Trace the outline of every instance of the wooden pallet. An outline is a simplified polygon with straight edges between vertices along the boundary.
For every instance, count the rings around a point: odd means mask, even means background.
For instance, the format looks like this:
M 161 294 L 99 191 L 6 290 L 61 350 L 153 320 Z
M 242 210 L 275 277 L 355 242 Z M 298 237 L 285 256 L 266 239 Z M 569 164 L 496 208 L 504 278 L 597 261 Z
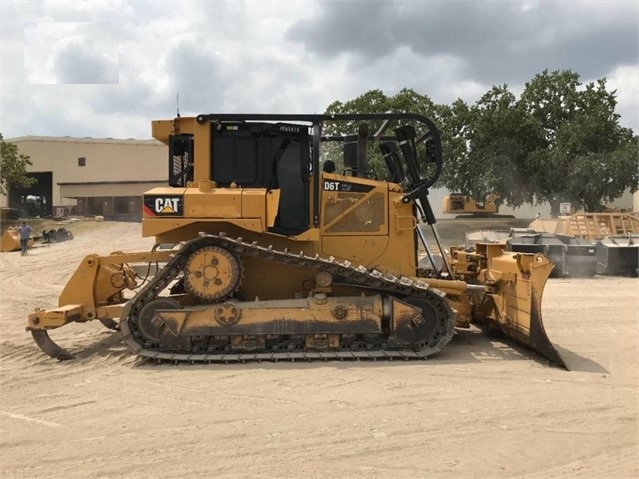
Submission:
M 626 235 L 632 233 L 639 233 L 639 219 L 633 215 L 621 213 L 578 213 L 567 218 L 568 222 L 566 234 L 577 237 L 587 239 L 600 239 L 612 235 Z

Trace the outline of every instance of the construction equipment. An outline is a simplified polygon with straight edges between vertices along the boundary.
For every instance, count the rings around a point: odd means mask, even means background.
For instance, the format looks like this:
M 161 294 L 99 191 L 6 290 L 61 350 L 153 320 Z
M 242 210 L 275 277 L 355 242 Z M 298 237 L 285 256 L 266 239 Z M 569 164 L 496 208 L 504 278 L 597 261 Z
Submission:
M 597 241 L 595 249 L 596 251 L 596 268 L 597 274 L 630 276 L 639 277 L 639 233 L 629 233 L 625 235 L 611 235 Z
M 442 211 L 446 214 L 456 214 L 464 216 L 479 217 L 487 216 L 492 217 L 498 213 L 499 209 L 495 202 L 497 195 L 491 194 L 487 195 L 483 202 L 478 202 L 469 196 L 459 193 L 454 193 L 443 197 L 442 204 Z
M 533 229 L 538 232 L 553 233 L 593 240 L 599 240 L 611 235 L 626 235 L 634 233 L 639 233 L 639 218 L 628 213 L 591 213 L 579 212 L 569 216 L 561 216 L 558 218 L 537 218 L 530 223 L 529 228 Z
M 506 248 L 511 251 L 520 252 L 538 252 L 547 257 L 555 265 L 550 277 L 591 277 L 596 274 L 595 247 L 595 241 L 563 235 L 547 233 L 530 233 L 526 234 L 512 235 L 506 241 Z
M 0 239 L 0 252 L 6 252 L 19 251 L 21 250 L 20 233 L 18 229 L 13 227 L 7 227 L 3 233 Z M 33 248 L 34 242 L 34 238 L 30 238 L 27 243 L 27 247 L 30 249 Z
M 223 362 L 254 360 L 425 358 L 440 351 L 452 339 L 455 327 L 468 327 L 471 322 L 497 329 L 558 364 L 565 366 L 545 334 L 541 316 L 541 296 L 552 265 L 543 255 L 505 252 L 502 245 L 477 245 L 475 252 L 456 248 L 439 263 L 433 260 L 427 237 L 429 233 L 443 252 L 427 190 L 435 183 L 443 167 L 440 135 L 432 121 L 417 114 L 267 115 L 205 114 L 152 122 L 153 137 L 168 145 L 169 163 L 168 186 L 150 190 L 144 195 L 142 235 L 156 237 L 156 246 L 149 252 L 86 256 L 63 290 L 57 308 L 30 313 L 27 326 L 41 350 L 58 360 L 74 357 L 52 341 L 47 332 L 69 323 L 100 320 L 109 328 L 119 328 L 126 344 L 138 355 L 157 360 Z M 320 172 L 324 143 L 343 141 L 345 172 Z M 366 152 L 371 142 L 380 146 L 392 181 L 377 180 L 367 169 Z M 418 267 L 419 241 L 431 259 L 429 267 Z M 356 131 L 357 142 L 344 142 L 343 130 Z M 431 226 L 424 234 L 419 222 Z
M 15 220 L 19 219 L 19 214 L 17 209 L 13 208 L 4 207 L 0 207 L 0 219 L 3 220 Z
M 57 229 L 43 230 L 41 237 L 44 243 L 56 243 L 66 241 L 73 239 L 73 235 L 72 232 L 63 227 Z

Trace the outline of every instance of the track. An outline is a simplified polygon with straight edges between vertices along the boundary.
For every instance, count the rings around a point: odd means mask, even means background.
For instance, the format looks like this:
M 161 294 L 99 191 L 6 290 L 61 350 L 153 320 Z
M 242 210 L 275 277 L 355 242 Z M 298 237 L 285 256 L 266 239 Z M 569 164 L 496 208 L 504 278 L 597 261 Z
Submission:
M 442 293 L 429 287 L 426 283 L 408 278 L 382 274 L 378 271 L 354 266 L 348 262 L 340 262 L 332 258 L 310 257 L 303 254 L 294 254 L 287 250 L 278 251 L 270 247 L 265 248 L 254 243 L 246 243 L 240 238 L 235 239 L 222 235 L 206 235 L 184 244 L 180 250 L 126 305 L 120 324 L 125 343 L 134 352 L 140 356 L 161 361 L 188 362 L 219 362 L 320 360 L 337 359 L 424 359 L 442 349 L 452 338 L 454 329 L 453 314 Z M 371 340 L 355 350 L 344 346 L 334 350 L 309 351 L 301 348 L 295 343 L 287 342 L 285 337 L 272 351 L 231 352 L 229 347 L 215 343 L 192 345 L 176 350 L 162 350 L 158 344 L 149 343 L 148 337 L 144 337 L 139 328 L 139 314 L 147 303 L 157 298 L 182 272 L 189 256 L 198 249 L 212 246 L 221 247 L 239 256 L 252 256 L 297 267 L 327 271 L 344 283 L 369 291 L 382 292 L 404 300 L 409 299 L 428 303 L 437 313 L 435 332 L 430 338 L 423 338 L 414 350 L 390 349 L 381 340 Z

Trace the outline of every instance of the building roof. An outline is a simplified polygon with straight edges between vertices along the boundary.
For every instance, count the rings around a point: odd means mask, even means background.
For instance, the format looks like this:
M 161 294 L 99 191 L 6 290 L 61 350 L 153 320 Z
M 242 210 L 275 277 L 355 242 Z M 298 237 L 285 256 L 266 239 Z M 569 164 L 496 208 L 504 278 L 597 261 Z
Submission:
M 30 136 L 25 136 L 7 139 L 5 141 L 13 143 L 28 142 L 46 142 L 69 143 L 98 144 L 110 144 L 133 145 L 164 146 L 164 144 L 159 141 L 154 139 L 142 140 L 130 138 L 126 139 L 100 138 L 82 137 L 83 138 L 64 136 L 65 137 L 41 136 L 28 135 Z

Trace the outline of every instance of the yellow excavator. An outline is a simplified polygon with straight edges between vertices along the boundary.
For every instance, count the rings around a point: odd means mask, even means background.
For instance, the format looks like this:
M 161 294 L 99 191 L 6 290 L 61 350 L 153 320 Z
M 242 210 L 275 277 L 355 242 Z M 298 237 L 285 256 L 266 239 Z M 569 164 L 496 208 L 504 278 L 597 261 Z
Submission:
M 99 321 L 118 332 L 136 355 L 161 361 L 218 362 L 277 360 L 425 358 L 442 350 L 454 335 L 455 328 L 475 323 L 490 330 L 499 330 L 560 366 L 566 367 L 546 335 L 541 318 L 541 295 L 553 265 L 542 255 L 505 252 L 499 244 L 479 244 L 473 252 L 459 247 L 436 259 L 427 237 L 444 252 L 427 195 L 443 169 L 440 134 L 432 122 L 419 114 L 334 114 L 330 115 L 206 114 L 152 122 L 153 137 L 168 145 L 168 185 L 144 193 L 142 235 L 157 240 L 152 251 L 86 256 L 61 292 L 58 307 L 29 314 L 27 326 L 38 346 L 51 357 L 70 360 L 74 356 L 51 340 L 49 331 L 73 322 Z M 381 180 L 369 171 L 368 151 L 374 147 L 382 152 L 390 181 Z M 344 169 L 338 173 L 326 153 L 341 145 Z

